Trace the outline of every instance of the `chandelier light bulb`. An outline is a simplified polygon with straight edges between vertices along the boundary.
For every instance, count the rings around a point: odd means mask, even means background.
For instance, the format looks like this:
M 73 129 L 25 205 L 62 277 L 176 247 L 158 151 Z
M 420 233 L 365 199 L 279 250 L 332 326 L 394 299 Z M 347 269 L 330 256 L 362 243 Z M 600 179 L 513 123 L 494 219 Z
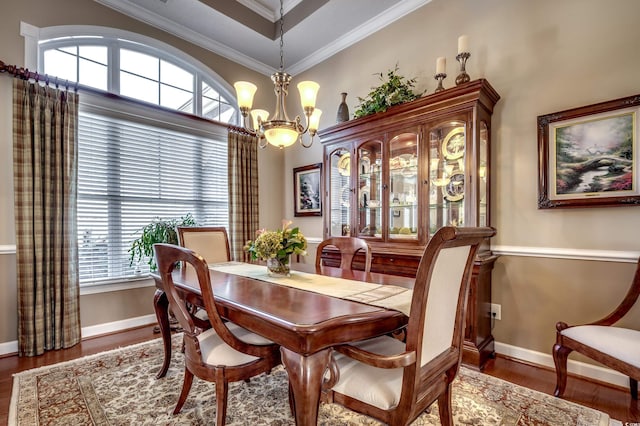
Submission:
M 275 127 L 270 129 L 265 130 L 264 134 L 266 139 L 270 144 L 275 146 L 281 149 L 292 145 L 295 143 L 299 136 L 298 132 L 292 129 L 283 127 Z
M 254 109 L 252 110 L 251 111 L 251 115 L 254 129 L 258 129 L 260 126 L 260 122 L 264 122 L 268 120 L 269 116 L 269 112 L 265 110 L 261 109 Z
M 309 131 L 314 133 L 318 130 L 319 126 L 320 117 L 322 113 L 321 109 L 315 108 L 312 114 L 309 119 Z
M 311 108 L 315 108 L 317 94 L 320 87 L 318 83 L 311 81 L 303 81 L 297 84 L 300 95 L 301 102 L 303 109 Z
M 254 96 L 257 90 L 257 86 L 252 83 L 244 81 L 239 81 L 234 83 L 234 88 L 235 86 L 237 96 L 238 104 L 241 110 L 243 109 L 250 110 L 252 106 Z

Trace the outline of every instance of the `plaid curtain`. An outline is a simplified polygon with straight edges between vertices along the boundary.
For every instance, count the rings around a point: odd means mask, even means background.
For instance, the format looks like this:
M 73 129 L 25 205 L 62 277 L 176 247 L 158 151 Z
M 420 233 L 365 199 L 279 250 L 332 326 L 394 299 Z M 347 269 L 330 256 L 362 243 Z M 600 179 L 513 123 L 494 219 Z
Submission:
M 72 347 L 81 340 L 79 301 L 78 257 L 76 221 L 77 179 L 77 121 L 78 95 L 14 78 L 13 95 L 13 156 L 18 301 L 18 343 L 20 356 L 36 356 L 48 350 Z
M 247 241 L 255 238 L 255 232 L 258 228 L 259 224 L 258 181 L 257 150 L 258 140 L 254 137 L 236 129 L 230 129 L 228 135 L 228 174 L 229 196 L 229 235 L 231 254 L 232 259 L 238 261 L 250 261 L 250 258 L 243 248 Z

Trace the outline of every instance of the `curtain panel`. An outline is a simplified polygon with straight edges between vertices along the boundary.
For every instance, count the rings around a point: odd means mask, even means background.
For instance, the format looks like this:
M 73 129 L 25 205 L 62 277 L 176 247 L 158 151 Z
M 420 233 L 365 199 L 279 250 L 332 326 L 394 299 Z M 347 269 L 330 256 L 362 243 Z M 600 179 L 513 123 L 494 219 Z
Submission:
M 76 221 L 77 182 L 78 160 L 77 154 L 78 98 L 77 94 L 14 78 L 13 95 L 13 157 L 18 305 L 18 350 L 20 356 L 36 356 L 47 350 L 66 348 L 74 345 L 81 340 L 79 300 L 78 255 Z
M 229 236 L 232 259 L 238 261 L 251 261 L 248 253 L 244 252 L 243 247 L 248 240 L 253 240 L 259 224 L 258 179 L 257 138 L 235 129 L 230 129 L 228 136 L 228 173 L 229 196 Z

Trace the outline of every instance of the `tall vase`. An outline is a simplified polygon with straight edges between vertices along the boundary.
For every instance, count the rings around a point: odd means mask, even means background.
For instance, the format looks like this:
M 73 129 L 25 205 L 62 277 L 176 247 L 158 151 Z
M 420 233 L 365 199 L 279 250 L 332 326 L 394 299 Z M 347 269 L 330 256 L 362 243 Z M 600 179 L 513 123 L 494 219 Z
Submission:
M 348 106 L 346 102 L 346 98 L 347 94 L 346 92 L 342 92 L 341 95 L 342 99 L 340 104 L 338 108 L 336 120 L 338 123 L 348 121 L 349 119 L 349 113 Z
M 267 259 L 266 263 L 269 276 L 278 277 L 285 277 L 290 276 L 290 256 L 286 256 L 286 258 L 271 258 Z

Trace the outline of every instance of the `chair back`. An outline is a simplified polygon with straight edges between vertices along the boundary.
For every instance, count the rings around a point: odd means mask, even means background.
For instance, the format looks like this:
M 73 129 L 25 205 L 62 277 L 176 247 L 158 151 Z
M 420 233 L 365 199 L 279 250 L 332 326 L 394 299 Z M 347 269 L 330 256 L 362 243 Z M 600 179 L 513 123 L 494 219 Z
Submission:
M 201 321 L 195 316 L 195 311 L 187 305 L 188 301 L 183 298 L 175 285 L 172 274 L 177 264 L 186 265 L 180 273 L 187 275 L 195 273 L 203 299 L 209 322 L 223 341 L 238 351 L 255 356 L 264 356 L 264 351 L 258 351 L 231 333 L 219 314 L 215 304 L 209 269 L 207 263 L 204 258 L 190 249 L 170 244 L 159 243 L 153 245 L 163 287 L 169 302 L 169 307 L 184 330 L 185 340 L 185 354 L 188 362 L 200 363 L 200 352 L 197 336 L 204 330 L 197 324 Z
M 363 239 L 352 237 L 333 237 L 324 240 L 318 245 L 316 253 L 316 271 L 320 274 L 322 262 L 322 253 L 324 248 L 328 246 L 336 247 L 340 251 L 341 259 L 340 268 L 349 270 L 353 269 L 353 260 L 358 251 L 361 251 L 365 257 L 364 272 L 370 272 L 372 259 L 372 254 L 369 244 Z
M 228 236 L 225 227 L 188 227 L 178 226 L 177 230 L 179 245 L 190 249 L 201 255 L 210 264 L 230 261 L 231 257 Z
M 495 229 L 490 227 L 474 228 L 463 228 L 445 227 L 438 230 L 427 245 L 418 268 L 414 288 L 409 321 L 406 332 L 406 352 L 414 351 L 416 355 L 416 363 L 404 369 L 402 399 L 411 399 L 419 394 L 418 389 L 425 385 L 421 380 L 435 377 L 444 371 L 453 378 L 457 372 L 461 360 L 468 292 L 474 265 L 474 259 L 479 245 L 486 239 L 495 235 Z

